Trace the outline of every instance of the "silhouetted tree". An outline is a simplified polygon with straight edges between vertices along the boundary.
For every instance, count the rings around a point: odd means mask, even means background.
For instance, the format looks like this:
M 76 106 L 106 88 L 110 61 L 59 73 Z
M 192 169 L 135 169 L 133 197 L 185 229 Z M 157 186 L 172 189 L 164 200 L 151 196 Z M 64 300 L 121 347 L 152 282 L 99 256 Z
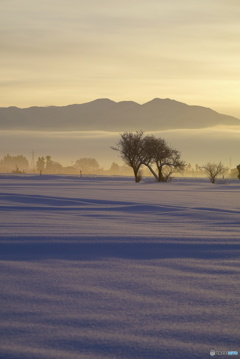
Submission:
M 222 175 L 224 174 L 227 169 L 222 163 L 223 162 L 216 163 L 208 162 L 208 163 L 202 166 L 201 167 L 207 175 L 211 182 L 211 183 L 215 183 L 216 181 L 217 176 Z
M 117 147 L 113 147 L 112 149 L 119 151 L 124 162 L 133 168 L 136 182 L 139 182 L 141 178 L 139 171 L 141 164 L 147 166 L 158 182 L 169 181 L 171 174 L 175 171 L 183 171 L 185 166 L 185 162 L 181 160 L 179 151 L 169 146 L 164 139 L 151 136 L 142 137 L 144 132 L 140 131 L 135 133 L 130 133 L 126 132 L 121 134 L 121 138 L 117 144 Z M 157 169 L 157 174 L 153 168 L 153 164 Z
M 146 162 L 144 163 L 149 169 L 157 180 L 159 182 L 165 182 L 169 180 L 173 172 L 180 172 L 184 170 L 185 166 L 185 162 L 181 160 L 181 156 L 179 151 L 169 146 L 165 140 L 161 138 L 157 138 L 153 136 L 148 136 L 144 138 L 144 150 L 146 154 Z M 157 169 L 157 175 L 152 168 L 152 165 L 155 165 Z
M 141 178 L 141 173 L 139 172 L 140 168 L 143 163 L 145 159 L 144 147 L 143 142 L 143 133 L 142 131 L 138 131 L 135 133 L 126 132 L 120 135 L 120 139 L 117 144 L 116 147 L 112 147 L 112 149 L 120 152 L 121 157 L 125 163 L 133 169 L 135 180 L 135 182 L 140 182 Z

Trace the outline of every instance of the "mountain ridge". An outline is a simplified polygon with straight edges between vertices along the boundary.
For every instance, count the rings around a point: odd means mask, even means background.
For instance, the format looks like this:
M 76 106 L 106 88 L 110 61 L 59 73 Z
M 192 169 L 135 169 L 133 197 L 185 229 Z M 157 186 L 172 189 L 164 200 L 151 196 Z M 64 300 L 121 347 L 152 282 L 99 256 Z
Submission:
M 89 131 L 93 130 L 116 131 L 133 131 L 137 129 L 141 129 L 145 131 L 152 131 L 172 129 L 197 128 L 213 127 L 219 125 L 240 126 L 240 120 L 232 116 L 218 113 L 210 108 L 196 105 L 190 105 L 168 98 L 165 99 L 155 98 L 143 104 L 132 101 L 124 101 L 116 102 L 107 98 L 103 98 L 80 104 L 74 104 L 63 106 L 45 106 L 47 107 L 34 106 L 26 108 L 20 108 L 13 106 L 0 108 L 0 129 L 5 130 L 40 130 L 59 131 L 68 130 Z

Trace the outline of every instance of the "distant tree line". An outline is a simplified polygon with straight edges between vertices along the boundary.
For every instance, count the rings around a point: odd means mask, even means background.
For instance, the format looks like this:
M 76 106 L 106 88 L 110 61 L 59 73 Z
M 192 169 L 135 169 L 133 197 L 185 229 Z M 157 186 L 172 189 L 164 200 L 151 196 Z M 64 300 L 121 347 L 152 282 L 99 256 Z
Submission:
M 38 157 L 38 159 L 36 165 L 37 171 L 41 174 L 45 173 L 46 174 L 51 174 L 55 173 L 56 174 L 67 173 L 71 173 L 76 174 L 80 172 L 86 174 L 95 174 L 99 171 L 100 167 L 99 164 L 96 159 L 92 158 L 81 158 L 76 161 L 75 162 L 72 166 L 64 167 L 58 162 L 52 160 L 51 156 L 47 155 L 49 156 L 43 157 Z
M 29 164 L 27 158 L 22 155 L 10 156 L 12 155 L 6 154 L 0 161 L 0 168 L 2 172 L 8 172 L 23 173 L 29 170 Z
M 47 173 L 56 173 L 54 174 L 60 173 L 63 167 L 60 163 L 52 160 L 51 156 L 47 155 L 46 157 L 38 157 L 38 159 L 36 165 L 38 172 L 40 172 L 40 174 L 44 172 Z
M 89 157 L 83 157 L 78 159 L 70 166 L 65 167 L 58 162 L 54 161 L 50 155 L 38 157 L 36 164 L 34 168 L 30 168 L 27 158 L 22 155 L 13 156 L 8 154 L 3 157 L 0 161 L 0 172 L 21 174 L 26 172 L 44 174 L 51 174 L 100 175 L 107 175 L 130 176 L 133 170 L 135 182 L 139 182 L 143 176 L 153 175 L 158 182 L 166 182 L 170 180 L 174 172 L 179 172 L 181 175 L 199 177 L 207 176 L 212 183 L 216 182 L 217 177 L 222 176 L 223 179 L 228 170 L 221 162 L 217 163 L 208 162 L 204 165 L 197 165 L 186 164 L 181 158 L 180 152 L 174 148 L 168 145 L 164 139 L 153 136 L 144 136 L 143 132 L 139 131 L 134 133 L 126 132 L 120 135 L 120 139 L 113 149 L 119 152 L 124 164 L 120 165 L 115 162 L 112 163 L 109 169 L 103 169 L 95 158 Z M 240 179 L 240 163 L 236 168 L 231 170 L 230 177 Z
M 38 157 L 36 163 L 30 166 L 28 161 L 26 157 L 22 155 L 17 155 L 15 156 L 7 154 L 0 161 L 0 171 L 3 173 L 31 173 L 52 174 L 80 174 L 80 170 L 83 175 L 95 174 L 102 175 L 124 175 L 128 176 L 131 175 L 131 171 L 129 167 L 124 164 L 120 165 L 114 162 L 111 165 L 109 169 L 104 169 L 100 167 L 99 163 L 95 158 L 89 157 L 83 157 L 76 160 L 75 162 L 68 166 L 63 166 L 60 162 L 54 161 L 50 155 Z

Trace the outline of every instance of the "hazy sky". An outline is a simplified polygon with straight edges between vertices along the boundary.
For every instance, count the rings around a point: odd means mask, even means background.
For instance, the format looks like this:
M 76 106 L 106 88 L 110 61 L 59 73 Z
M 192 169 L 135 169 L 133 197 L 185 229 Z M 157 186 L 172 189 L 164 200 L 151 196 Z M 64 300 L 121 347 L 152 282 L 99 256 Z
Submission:
M 0 0 L 0 106 L 11 106 L 28 107 L 34 105 L 65 105 L 75 103 L 81 103 L 104 97 L 117 101 L 132 100 L 143 103 L 156 97 L 165 98 L 169 97 L 183 102 L 210 107 L 218 111 L 240 117 L 240 0 L 76 0 Z

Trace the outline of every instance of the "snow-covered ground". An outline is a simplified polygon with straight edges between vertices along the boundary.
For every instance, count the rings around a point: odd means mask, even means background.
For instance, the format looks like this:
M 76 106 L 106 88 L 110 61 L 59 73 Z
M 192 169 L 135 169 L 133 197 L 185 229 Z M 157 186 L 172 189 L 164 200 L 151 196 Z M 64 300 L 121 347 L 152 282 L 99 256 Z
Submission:
M 210 351 L 240 350 L 240 181 L 214 185 L 204 179 L 176 179 L 169 183 L 156 183 L 148 179 L 139 184 L 134 183 L 132 178 L 87 178 L 52 176 L 2 176 L 0 183 L 0 359 L 7 359 L 86 359 L 112 358 L 121 359 L 179 359 L 210 358 Z

